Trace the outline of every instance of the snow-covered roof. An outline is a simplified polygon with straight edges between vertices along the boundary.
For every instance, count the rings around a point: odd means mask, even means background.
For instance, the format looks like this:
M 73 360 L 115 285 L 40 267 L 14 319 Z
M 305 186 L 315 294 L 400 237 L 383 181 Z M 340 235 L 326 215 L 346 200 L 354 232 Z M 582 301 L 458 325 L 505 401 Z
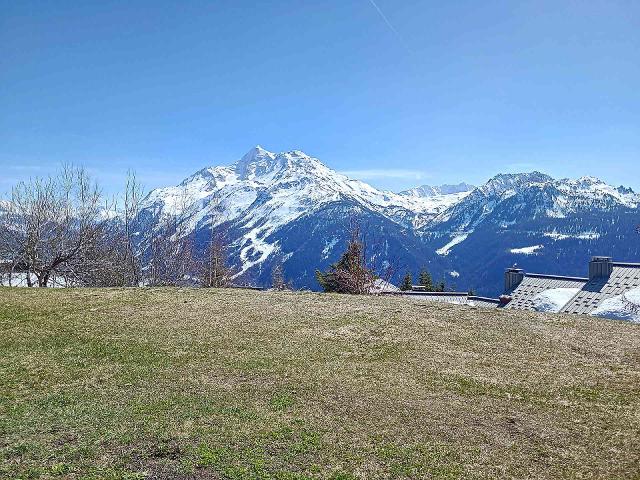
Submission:
M 622 294 L 607 298 L 601 302 L 599 306 L 589 314 L 606 318 L 624 320 L 640 323 L 640 288 L 635 288 Z
M 525 274 L 522 282 L 510 293 L 511 301 L 504 308 L 508 309 L 523 310 L 532 310 L 551 311 L 552 305 L 556 305 L 560 301 L 560 297 L 564 298 L 567 294 L 567 291 L 573 291 L 573 296 L 588 282 L 587 278 L 561 276 L 536 274 Z M 559 311 L 571 298 L 566 298 L 563 304 L 558 307 L 555 311 Z M 542 305 L 546 303 L 546 308 Z
M 620 296 L 630 291 L 640 287 L 640 264 L 630 263 L 613 262 L 611 274 L 607 277 L 597 277 L 590 280 L 572 300 L 565 305 L 561 312 L 565 313 L 588 314 L 592 314 L 602 305 L 605 300 Z
M 558 288 L 554 288 L 545 290 L 535 296 L 532 300 L 533 307 L 536 311 L 554 313 L 558 313 L 580 290 L 580 288 L 575 288 L 562 287 Z
M 510 292 L 506 292 L 512 299 L 503 307 L 508 309 L 540 311 L 558 313 L 586 314 L 610 318 L 631 320 L 640 322 L 640 264 L 634 263 L 613 262 L 605 256 L 604 260 L 609 269 L 605 275 L 597 274 L 588 278 L 535 274 L 525 274 L 521 282 Z M 592 262 L 602 262 L 604 258 L 594 257 Z

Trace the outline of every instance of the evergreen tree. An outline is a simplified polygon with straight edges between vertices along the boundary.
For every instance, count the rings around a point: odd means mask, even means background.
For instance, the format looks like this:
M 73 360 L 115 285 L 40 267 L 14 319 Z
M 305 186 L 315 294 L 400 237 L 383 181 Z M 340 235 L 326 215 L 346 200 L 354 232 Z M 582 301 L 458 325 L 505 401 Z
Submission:
M 446 288 L 446 286 L 444 280 L 442 280 L 436 285 L 435 290 L 437 292 L 444 292 Z
M 423 268 L 420 273 L 419 278 L 419 285 L 424 286 L 426 291 L 434 291 L 434 287 L 431 275 L 430 274 L 426 268 Z
M 316 270 L 316 279 L 325 292 L 347 293 L 354 294 L 366 294 L 373 284 L 375 276 L 371 270 L 367 267 L 365 259 L 365 250 L 364 243 L 361 238 L 360 231 L 357 225 L 352 227 L 351 236 L 347 249 L 342 255 L 339 261 L 331 265 L 326 273 Z
M 408 291 L 412 289 L 413 282 L 411 273 L 407 272 L 400 286 L 400 290 L 403 291 Z

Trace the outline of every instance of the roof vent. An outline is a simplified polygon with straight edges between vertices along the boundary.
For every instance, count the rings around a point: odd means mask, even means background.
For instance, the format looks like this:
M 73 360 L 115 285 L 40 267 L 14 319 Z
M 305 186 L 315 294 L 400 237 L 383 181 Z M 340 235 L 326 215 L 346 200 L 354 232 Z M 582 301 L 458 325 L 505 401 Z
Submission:
M 511 292 L 513 290 L 521 283 L 524 278 L 524 270 L 518 268 L 514 265 L 512 268 L 508 268 L 505 272 L 505 293 Z
M 589 281 L 598 278 L 608 278 L 611 274 L 613 270 L 613 263 L 611 257 L 601 256 L 593 256 L 589 264 Z

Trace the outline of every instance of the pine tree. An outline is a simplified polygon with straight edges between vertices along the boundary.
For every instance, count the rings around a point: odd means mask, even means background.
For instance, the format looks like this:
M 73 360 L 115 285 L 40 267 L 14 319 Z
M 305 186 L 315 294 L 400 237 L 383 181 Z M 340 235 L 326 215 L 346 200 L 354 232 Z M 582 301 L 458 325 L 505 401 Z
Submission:
M 434 287 L 431 275 L 430 274 L 426 268 L 423 268 L 420 273 L 419 278 L 419 285 L 423 286 L 424 287 L 426 291 L 434 291 Z
M 325 292 L 331 292 L 357 294 L 363 294 L 367 293 L 373 284 L 375 276 L 371 270 L 367 267 L 365 257 L 365 248 L 364 243 L 361 237 L 359 227 L 355 223 L 351 230 L 351 237 L 348 244 L 347 249 L 342 255 L 339 261 L 331 265 L 326 273 L 316 270 L 316 279 Z
M 403 291 L 408 291 L 412 289 L 413 282 L 411 273 L 407 272 L 400 286 L 400 290 Z
M 435 290 L 437 292 L 443 292 L 446 290 L 446 286 L 444 280 L 442 280 L 436 285 Z

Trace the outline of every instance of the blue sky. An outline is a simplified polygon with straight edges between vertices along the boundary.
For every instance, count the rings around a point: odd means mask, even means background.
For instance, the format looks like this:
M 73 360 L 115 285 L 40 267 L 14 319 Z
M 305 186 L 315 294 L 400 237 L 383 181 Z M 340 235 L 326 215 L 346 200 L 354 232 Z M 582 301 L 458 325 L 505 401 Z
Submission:
M 172 184 L 205 165 L 229 164 L 257 143 L 272 151 L 302 149 L 330 166 L 381 187 L 396 190 L 419 184 L 464 181 L 478 183 L 496 173 L 538 169 L 559 177 L 592 174 L 613 183 L 640 188 L 640 1 L 547 1 L 513 2 L 377 0 L 272 1 L 65 1 L 47 2 L 0 0 L 0 192 L 19 179 L 46 174 L 62 162 L 81 163 L 95 173 L 107 190 L 117 190 L 128 167 L 137 170 L 147 188 Z

